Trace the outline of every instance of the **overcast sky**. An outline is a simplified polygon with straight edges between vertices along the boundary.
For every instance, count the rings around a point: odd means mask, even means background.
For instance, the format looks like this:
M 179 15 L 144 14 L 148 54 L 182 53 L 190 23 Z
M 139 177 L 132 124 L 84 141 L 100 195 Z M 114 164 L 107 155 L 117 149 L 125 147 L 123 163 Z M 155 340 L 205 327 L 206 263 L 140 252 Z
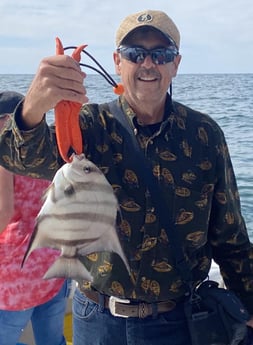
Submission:
M 40 60 L 45 56 L 53 55 L 55 51 L 55 37 L 59 36 L 63 42 L 64 46 L 88 43 L 88 50 L 110 73 L 114 73 L 114 68 L 112 60 L 112 53 L 115 47 L 114 40 L 116 28 L 126 15 L 145 9 L 159 9 L 165 11 L 176 22 L 181 34 L 181 48 L 182 60 L 179 73 L 253 73 L 253 0 L 247 0 L 117 0 L 42 0 L 0 0 L 0 74 L 5 73 L 35 73 Z M 83 63 L 89 63 L 88 59 L 84 56 Z

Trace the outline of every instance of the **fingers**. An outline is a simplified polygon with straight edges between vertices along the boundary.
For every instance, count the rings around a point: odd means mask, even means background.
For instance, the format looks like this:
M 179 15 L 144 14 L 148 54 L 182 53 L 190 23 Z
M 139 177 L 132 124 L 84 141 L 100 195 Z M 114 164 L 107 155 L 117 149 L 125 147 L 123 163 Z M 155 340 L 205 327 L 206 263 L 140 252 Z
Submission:
M 86 90 L 83 83 L 86 75 L 80 68 L 79 64 L 72 58 L 66 55 L 59 55 L 46 58 L 43 59 L 40 64 L 38 70 L 30 87 L 26 95 L 23 107 L 23 112 L 22 112 L 24 124 L 29 128 L 36 126 L 42 119 L 45 113 L 52 109 L 62 100 L 66 100 L 76 102 L 83 104 L 88 102 L 88 99 L 86 95 Z
M 51 58 L 44 59 L 41 64 L 39 69 L 39 73 L 42 79 L 43 84 L 42 86 L 45 90 L 49 90 L 52 98 L 57 102 L 53 106 L 57 103 L 62 100 L 77 101 L 75 102 L 83 103 L 87 101 L 86 94 L 86 90 L 83 84 L 83 81 L 86 75 L 80 68 L 79 64 L 69 56 L 64 55 L 62 56 L 55 56 Z

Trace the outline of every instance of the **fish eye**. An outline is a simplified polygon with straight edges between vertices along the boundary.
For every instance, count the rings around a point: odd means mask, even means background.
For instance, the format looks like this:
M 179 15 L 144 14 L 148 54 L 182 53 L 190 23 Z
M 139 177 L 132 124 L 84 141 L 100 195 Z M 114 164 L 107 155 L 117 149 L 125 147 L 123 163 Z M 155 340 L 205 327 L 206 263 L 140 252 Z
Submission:
M 88 166 L 86 166 L 83 168 L 84 172 L 88 174 L 89 173 L 90 173 L 92 169 L 91 168 L 91 167 L 87 165 Z

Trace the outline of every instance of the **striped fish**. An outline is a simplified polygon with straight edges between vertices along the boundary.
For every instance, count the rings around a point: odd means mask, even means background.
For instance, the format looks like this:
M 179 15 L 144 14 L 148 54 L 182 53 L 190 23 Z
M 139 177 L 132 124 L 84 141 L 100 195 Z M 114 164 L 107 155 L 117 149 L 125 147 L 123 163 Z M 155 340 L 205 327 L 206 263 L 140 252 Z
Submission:
M 34 249 L 44 247 L 50 247 L 60 250 L 61 254 L 58 258 L 45 274 L 44 278 L 63 277 L 76 279 L 80 278 L 88 281 L 92 281 L 92 275 L 78 258 L 95 252 L 108 251 L 117 253 L 121 258 L 125 264 L 129 273 L 129 267 L 118 238 L 115 226 L 118 204 L 111 185 L 97 166 L 86 158 L 84 154 L 80 155 L 74 155 L 71 163 L 64 164 L 57 172 L 50 186 L 45 194 L 45 200 L 36 220 L 36 225 L 23 260 L 22 266 Z

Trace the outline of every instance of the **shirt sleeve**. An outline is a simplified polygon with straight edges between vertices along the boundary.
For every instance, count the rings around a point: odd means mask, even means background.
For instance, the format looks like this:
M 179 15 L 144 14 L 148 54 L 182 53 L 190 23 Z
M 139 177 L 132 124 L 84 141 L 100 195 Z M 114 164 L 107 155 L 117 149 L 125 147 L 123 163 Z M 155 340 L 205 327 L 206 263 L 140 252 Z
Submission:
M 217 181 L 214 192 L 212 210 L 210 218 L 210 226 L 209 233 L 213 251 L 214 260 L 219 264 L 226 286 L 237 294 L 248 309 L 253 315 L 253 247 L 250 242 L 245 222 L 242 216 L 239 193 L 233 168 L 228 148 L 222 131 L 220 129 L 220 138 L 219 143 L 216 148 L 217 152 L 217 160 L 216 164 L 217 176 Z
M 0 164 L 14 173 L 22 175 L 28 175 L 35 178 L 43 178 L 51 180 L 58 168 L 62 165 L 62 161 L 58 153 L 56 142 L 54 126 L 48 126 L 45 117 L 38 126 L 30 130 L 22 130 L 19 125 L 22 108 L 22 103 L 21 103 L 12 117 L 8 122 L 2 132 L 0 138 L 0 148 L 1 152 L 0 159 Z

